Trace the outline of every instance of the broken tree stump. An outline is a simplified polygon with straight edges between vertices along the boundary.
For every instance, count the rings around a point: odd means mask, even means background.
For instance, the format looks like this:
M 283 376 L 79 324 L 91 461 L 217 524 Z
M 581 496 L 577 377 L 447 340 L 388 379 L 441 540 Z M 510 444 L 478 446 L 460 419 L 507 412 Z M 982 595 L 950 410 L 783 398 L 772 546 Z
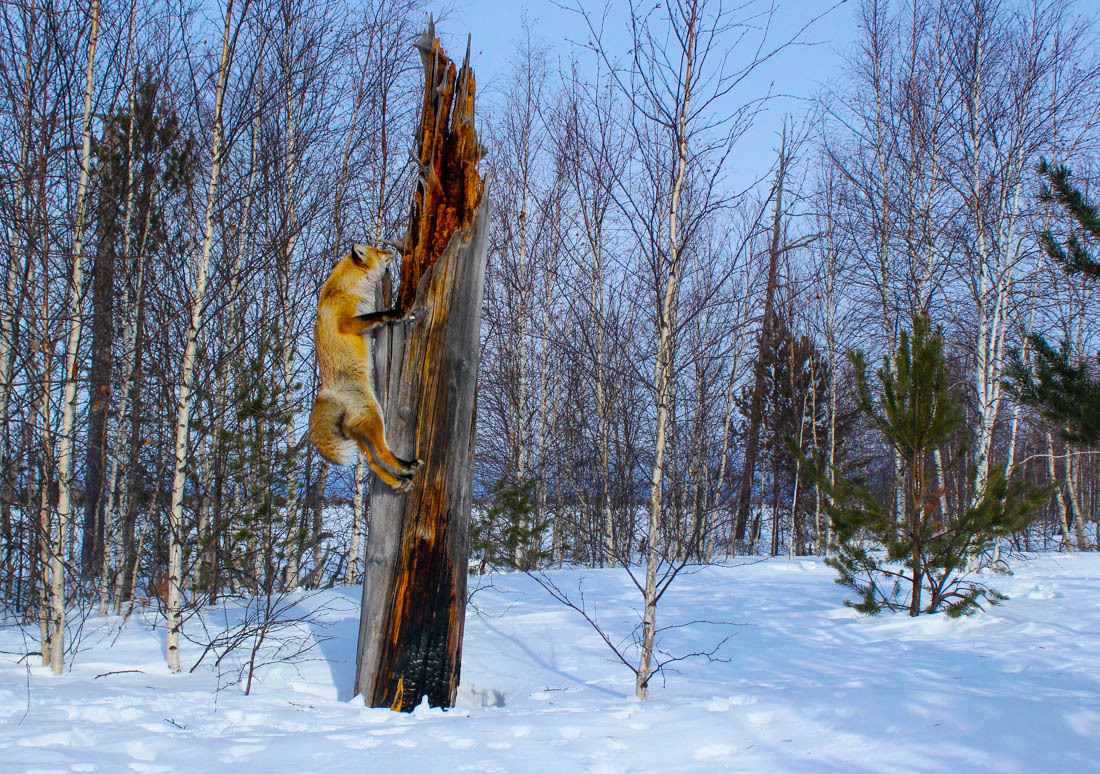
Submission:
M 466 598 L 475 421 L 475 391 L 479 360 L 481 309 L 486 260 L 489 200 L 477 168 L 482 152 L 473 121 L 475 85 L 468 52 L 458 73 L 430 26 L 417 43 L 425 73 L 424 100 L 417 137 L 419 173 L 403 249 L 395 307 L 417 311 L 415 322 L 386 327 L 377 336 L 374 352 L 378 399 L 382 402 L 389 445 L 402 457 L 417 457 L 425 461 L 407 494 L 398 493 L 375 478 L 370 501 L 371 526 L 367 545 L 357 663 L 356 689 L 369 705 L 411 712 L 425 696 L 432 707 L 452 707 L 459 682 Z

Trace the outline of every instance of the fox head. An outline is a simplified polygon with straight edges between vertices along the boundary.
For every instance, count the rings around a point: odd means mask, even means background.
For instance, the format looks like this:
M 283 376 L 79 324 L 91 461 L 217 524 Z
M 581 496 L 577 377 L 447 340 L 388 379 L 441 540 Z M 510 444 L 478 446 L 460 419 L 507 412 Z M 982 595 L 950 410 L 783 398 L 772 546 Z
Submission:
M 380 275 L 385 269 L 396 257 L 398 253 L 390 248 L 382 249 L 359 243 L 354 243 L 348 257 L 358 267 L 372 275 Z

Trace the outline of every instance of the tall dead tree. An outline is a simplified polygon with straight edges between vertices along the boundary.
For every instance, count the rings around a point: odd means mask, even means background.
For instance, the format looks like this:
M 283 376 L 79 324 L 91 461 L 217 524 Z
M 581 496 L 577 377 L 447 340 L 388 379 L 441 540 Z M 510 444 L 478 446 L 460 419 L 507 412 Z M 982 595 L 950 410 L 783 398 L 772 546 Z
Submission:
M 736 554 L 736 542 L 745 540 L 763 415 L 766 373 L 765 354 L 770 348 L 775 323 L 774 316 L 775 296 L 778 283 L 779 260 L 782 252 L 781 242 L 783 234 L 783 199 L 785 180 L 789 160 L 786 137 L 786 124 L 784 124 L 773 193 L 774 199 L 774 213 L 771 238 L 768 254 L 768 269 L 764 305 L 753 377 L 753 384 L 745 444 L 743 468 L 735 508 L 734 532 L 730 544 L 730 555 Z
M 773 214 L 768 252 L 768 266 L 760 331 L 754 368 L 747 429 L 744 441 L 744 461 L 736 499 L 732 505 L 734 519 L 733 532 L 729 547 L 731 555 L 736 552 L 738 542 L 745 540 L 764 414 L 764 397 L 766 390 L 766 354 L 774 345 L 777 328 L 776 294 L 779 286 L 780 261 L 785 253 L 807 247 L 820 236 L 814 233 L 792 241 L 786 239 L 790 216 L 790 204 L 784 204 L 784 197 L 789 193 L 787 178 L 805 135 L 794 137 L 788 136 L 788 125 L 786 119 L 782 128 L 778 153 L 775 181 L 769 198 L 773 201 Z
M 452 707 L 459 681 L 469 547 L 468 529 L 472 497 L 472 464 L 482 296 L 486 261 L 489 200 L 477 167 L 482 152 L 473 121 L 475 85 L 468 54 L 458 73 L 430 26 L 417 43 L 425 73 L 424 99 L 417 137 L 417 159 L 420 167 L 405 241 L 395 307 L 417 311 L 416 322 L 392 326 L 378 335 L 374 351 L 377 392 L 384 406 L 386 431 L 391 447 L 401 455 L 425 460 L 407 496 L 377 481 L 371 495 L 372 523 L 367 548 L 355 687 L 369 705 L 411 712 L 425 695 L 431 706 Z

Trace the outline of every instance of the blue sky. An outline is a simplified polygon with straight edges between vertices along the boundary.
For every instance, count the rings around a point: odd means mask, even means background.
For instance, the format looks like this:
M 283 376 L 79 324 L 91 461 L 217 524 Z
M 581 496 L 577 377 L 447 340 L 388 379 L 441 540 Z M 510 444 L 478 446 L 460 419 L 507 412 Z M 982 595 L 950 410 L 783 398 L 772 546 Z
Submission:
M 778 145 L 777 135 L 784 114 L 802 115 L 808 98 L 812 97 L 823 82 L 840 74 L 842 66 L 841 52 L 852 46 L 857 30 L 854 0 L 839 3 L 835 0 L 777 0 L 769 39 L 775 43 L 788 39 L 813 18 L 826 14 L 806 31 L 802 40 L 816 44 L 787 48 L 760 69 L 733 99 L 743 102 L 771 91 L 785 96 L 774 99 L 731 157 L 732 173 L 738 182 L 766 173 L 772 162 L 771 149 Z M 572 40 L 586 38 L 584 25 L 575 13 L 570 13 L 549 0 L 533 0 L 524 3 L 495 0 L 457 0 L 438 26 L 446 46 L 458 57 L 463 52 L 467 32 L 472 34 L 472 58 L 481 93 L 491 92 L 502 79 L 518 40 L 524 35 L 522 24 L 525 14 L 535 36 L 551 46 L 553 62 L 568 63 Z M 597 12 L 602 6 L 602 0 L 585 3 Z M 617 41 L 612 33 L 612 43 L 625 43 L 625 29 Z M 758 9 L 766 8 L 768 3 L 761 3 Z

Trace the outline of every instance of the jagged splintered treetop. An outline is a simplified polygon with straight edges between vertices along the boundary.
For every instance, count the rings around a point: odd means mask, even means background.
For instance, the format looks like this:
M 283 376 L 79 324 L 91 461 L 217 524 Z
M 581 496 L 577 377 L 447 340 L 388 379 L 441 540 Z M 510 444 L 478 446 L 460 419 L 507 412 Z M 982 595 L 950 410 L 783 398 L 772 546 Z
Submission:
M 451 238 L 456 232 L 469 226 L 481 200 L 484 182 L 476 169 L 483 152 L 473 121 L 475 92 L 475 79 L 469 64 L 470 50 L 469 37 L 463 65 L 457 73 L 454 64 L 443 51 L 440 40 L 435 35 L 434 20 L 430 20 L 428 27 L 416 44 L 425 72 L 425 86 L 420 125 L 417 131 L 417 160 L 420 170 L 419 181 L 416 187 L 403 249 L 397 307 L 406 310 L 413 306 L 419 282 L 441 256 Z

